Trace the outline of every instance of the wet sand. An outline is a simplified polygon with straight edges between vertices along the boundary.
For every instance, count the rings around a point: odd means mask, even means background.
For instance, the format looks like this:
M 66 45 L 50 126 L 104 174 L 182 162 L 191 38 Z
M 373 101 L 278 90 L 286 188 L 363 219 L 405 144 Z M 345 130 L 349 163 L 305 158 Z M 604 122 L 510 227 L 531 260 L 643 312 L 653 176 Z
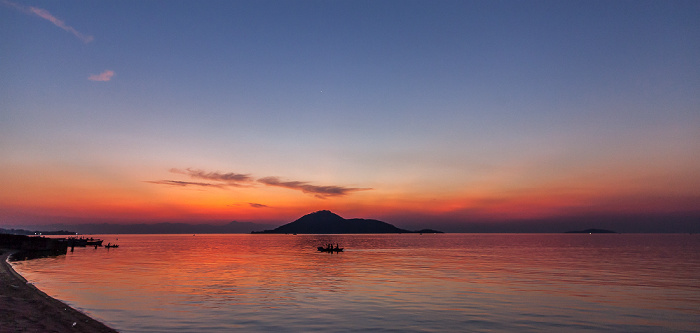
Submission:
M 0 250 L 0 333 L 19 332 L 53 332 L 57 333 L 68 332 L 118 332 L 74 309 L 62 302 L 50 297 L 32 285 L 27 283 L 25 279 L 13 270 L 7 259 L 12 252 Z

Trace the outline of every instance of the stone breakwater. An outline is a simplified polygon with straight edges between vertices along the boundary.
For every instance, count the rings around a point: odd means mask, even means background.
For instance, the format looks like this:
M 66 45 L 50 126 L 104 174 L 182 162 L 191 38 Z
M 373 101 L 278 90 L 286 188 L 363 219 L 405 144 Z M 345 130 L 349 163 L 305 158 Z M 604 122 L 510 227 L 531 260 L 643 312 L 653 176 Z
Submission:
M 14 258 L 19 260 L 45 256 L 66 254 L 69 244 L 65 240 L 21 235 L 0 234 L 0 249 L 16 250 Z

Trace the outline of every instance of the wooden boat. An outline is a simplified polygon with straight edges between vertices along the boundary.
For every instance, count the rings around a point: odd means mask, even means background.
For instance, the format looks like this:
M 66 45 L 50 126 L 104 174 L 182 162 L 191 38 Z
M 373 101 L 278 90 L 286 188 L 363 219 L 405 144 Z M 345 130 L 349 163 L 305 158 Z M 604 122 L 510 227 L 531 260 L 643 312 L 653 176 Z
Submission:
M 72 238 L 67 238 L 64 240 L 68 242 L 68 246 L 76 247 L 97 246 L 102 246 L 103 240 L 99 239 L 89 238 L 82 238 L 70 237 Z
M 88 240 L 86 243 L 87 246 L 102 246 L 103 240 L 96 239 L 98 240 Z
M 343 252 L 343 248 L 332 248 L 334 247 L 328 248 L 319 246 L 318 248 L 317 246 L 318 251 L 325 252 Z
M 112 245 L 108 244 L 108 245 L 103 246 L 106 248 L 117 248 L 120 246 L 116 244 Z

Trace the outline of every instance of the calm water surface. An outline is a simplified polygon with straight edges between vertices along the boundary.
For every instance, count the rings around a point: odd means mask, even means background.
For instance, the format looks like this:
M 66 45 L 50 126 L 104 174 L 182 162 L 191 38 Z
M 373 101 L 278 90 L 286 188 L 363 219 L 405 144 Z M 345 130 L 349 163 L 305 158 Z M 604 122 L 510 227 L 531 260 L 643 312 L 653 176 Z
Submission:
M 575 331 L 642 332 L 676 331 L 698 332 L 700 325 L 700 235 L 445 234 L 431 235 L 106 235 L 98 237 L 121 246 L 116 249 L 76 248 L 74 253 L 63 256 L 14 263 L 15 269 L 39 288 L 123 332 L 318 331 L 474 332 Z M 317 253 L 316 246 L 331 242 L 338 243 L 346 249 L 342 254 Z

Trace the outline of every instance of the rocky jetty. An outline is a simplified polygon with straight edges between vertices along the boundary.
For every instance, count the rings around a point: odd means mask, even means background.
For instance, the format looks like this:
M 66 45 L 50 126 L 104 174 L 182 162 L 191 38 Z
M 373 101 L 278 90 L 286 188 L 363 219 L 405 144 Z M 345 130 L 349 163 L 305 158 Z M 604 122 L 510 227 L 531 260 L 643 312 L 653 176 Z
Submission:
M 0 234 L 0 248 L 4 249 L 17 250 L 19 251 L 14 257 L 18 259 L 38 257 L 45 256 L 67 254 L 68 243 L 63 240 L 40 237 L 33 237 L 22 235 Z

